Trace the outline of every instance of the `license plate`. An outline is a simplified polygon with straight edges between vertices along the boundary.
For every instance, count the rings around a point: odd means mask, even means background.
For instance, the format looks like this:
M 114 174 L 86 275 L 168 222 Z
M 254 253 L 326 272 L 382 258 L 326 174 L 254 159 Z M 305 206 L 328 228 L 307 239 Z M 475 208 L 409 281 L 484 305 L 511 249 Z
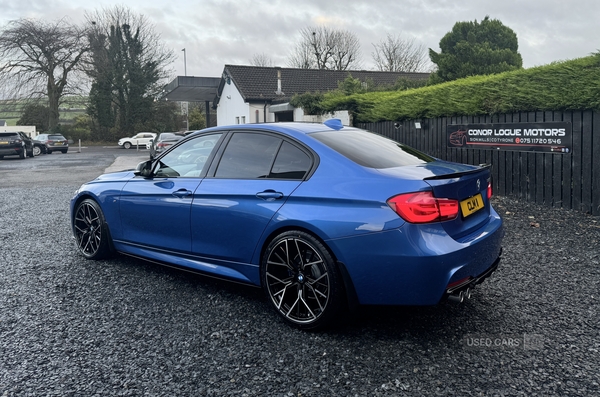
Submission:
M 484 207 L 483 200 L 481 194 L 478 194 L 468 199 L 464 200 L 460 202 L 462 212 L 464 217 L 466 217 L 474 213 Z
M 63 142 L 54 142 L 53 144 L 54 146 L 63 145 Z
M 0 144 L 7 144 L 10 142 L 6 141 L 0 141 Z

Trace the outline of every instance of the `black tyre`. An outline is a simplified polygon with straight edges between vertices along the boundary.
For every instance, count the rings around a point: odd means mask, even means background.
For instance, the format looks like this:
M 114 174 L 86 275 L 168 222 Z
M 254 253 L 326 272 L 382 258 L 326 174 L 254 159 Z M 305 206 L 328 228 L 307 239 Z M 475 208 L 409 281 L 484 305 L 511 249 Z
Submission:
M 124 148 L 126 149 L 130 149 L 132 145 L 130 142 L 125 142 L 123 145 Z
M 27 154 L 28 157 L 33 158 L 34 156 L 33 147 L 32 150 L 29 152 Z
M 20 159 L 25 159 L 26 157 L 26 149 L 27 148 L 23 147 L 23 151 L 19 154 Z
M 42 153 L 42 149 L 38 146 L 37 145 L 33 147 L 33 156 L 38 156 Z
M 74 221 L 74 232 L 76 241 L 80 252 L 88 259 L 101 259 L 107 257 L 110 253 L 109 235 L 102 210 L 98 204 L 93 200 L 89 199 L 85 199 L 76 206 Z
M 60 151 L 64 154 L 66 154 L 68 150 L 62 150 Z
M 301 329 L 314 330 L 321 329 L 331 324 L 334 319 L 340 314 L 343 307 L 343 285 L 332 255 L 329 251 L 320 241 L 310 234 L 300 231 L 288 231 L 279 235 L 271 241 L 262 259 L 261 268 L 262 284 L 268 297 L 274 308 L 285 321 Z
M 46 151 L 47 154 L 51 154 L 52 152 L 52 150 L 48 149 Z

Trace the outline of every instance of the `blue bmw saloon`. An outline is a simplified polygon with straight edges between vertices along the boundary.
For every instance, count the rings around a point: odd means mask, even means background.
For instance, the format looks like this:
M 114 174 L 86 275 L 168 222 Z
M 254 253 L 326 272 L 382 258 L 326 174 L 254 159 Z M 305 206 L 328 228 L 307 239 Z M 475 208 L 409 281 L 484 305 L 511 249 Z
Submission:
M 442 161 L 398 142 L 364 130 L 342 126 L 338 119 L 322 123 L 272 123 L 214 127 L 193 133 L 157 157 L 139 164 L 136 170 L 105 174 L 81 186 L 70 202 L 72 230 L 80 253 L 88 259 L 102 259 L 115 252 L 263 288 L 275 311 L 287 322 L 302 329 L 320 329 L 332 323 L 351 305 L 434 305 L 445 299 L 460 301 L 470 297 L 471 290 L 497 268 L 502 251 L 503 222 L 489 202 L 492 194 L 490 168 Z

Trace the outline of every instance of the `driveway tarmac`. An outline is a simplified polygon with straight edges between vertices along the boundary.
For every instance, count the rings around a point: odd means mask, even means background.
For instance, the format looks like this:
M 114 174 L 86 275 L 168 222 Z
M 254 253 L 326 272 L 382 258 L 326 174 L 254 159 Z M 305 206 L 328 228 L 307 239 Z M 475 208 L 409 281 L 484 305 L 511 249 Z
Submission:
M 332 330 L 316 333 L 298 331 L 281 322 L 259 289 L 223 282 L 119 255 L 107 261 L 86 261 L 76 250 L 70 231 L 69 202 L 76 187 L 109 169 L 133 168 L 148 153 L 109 148 L 88 148 L 81 152 L 55 153 L 30 159 L 0 159 L 0 396 L 402 396 L 600 396 L 600 218 L 570 211 L 537 206 L 509 198 L 494 197 L 493 203 L 505 221 L 504 255 L 498 271 L 475 290 L 472 299 L 461 305 L 442 303 L 434 307 L 363 307 Z
M 99 147 L 93 146 L 80 148 L 72 146 L 66 154 L 55 152 L 51 154 L 45 154 L 32 158 L 21 159 L 17 156 L 4 157 L 0 162 L 0 186 L 47 185 L 55 185 L 76 180 L 83 182 L 93 179 L 102 173 L 134 168 L 140 162 L 149 159 L 149 151 L 145 149 L 131 149 L 127 150 L 117 146 L 111 147 Z M 22 172 L 26 173 L 28 177 L 24 178 Z

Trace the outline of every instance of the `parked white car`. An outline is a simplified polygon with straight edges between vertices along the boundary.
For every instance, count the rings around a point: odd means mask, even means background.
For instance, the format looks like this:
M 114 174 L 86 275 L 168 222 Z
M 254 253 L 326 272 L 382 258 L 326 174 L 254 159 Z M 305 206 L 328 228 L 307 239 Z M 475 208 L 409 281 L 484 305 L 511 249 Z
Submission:
M 146 148 L 146 145 L 152 140 L 156 138 L 157 133 L 147 132 L 141 132 L 132 137 L 121 138 L 118 142 L 118 145 L 124 147 L 122 148 L 128 149 L 135 146 L 141 146 L 142 148 Z

